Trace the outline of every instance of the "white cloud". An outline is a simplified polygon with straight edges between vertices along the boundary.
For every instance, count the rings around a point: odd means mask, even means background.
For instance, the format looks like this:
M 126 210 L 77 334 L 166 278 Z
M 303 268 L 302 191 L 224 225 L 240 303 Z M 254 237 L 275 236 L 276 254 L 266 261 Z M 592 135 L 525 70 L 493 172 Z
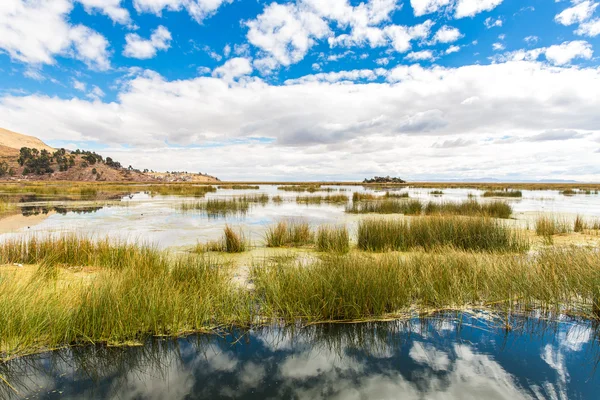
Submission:
M 526 43 L 531 45 L 536 43 L 539 41 L 539 37 L 534 35 L 532 35 L 524 38 L 524 40 Z
M 232 2 L 234 0 L 133 0 L 133 5 L 138 12 L 149 12 L 160 16 L 163 10 L 178 11 L 184 9 L 189 13 L 191 17 L 199 23 L 216 13 L 221 6 Z
M 501 63 L 450 68 L 413 65 L 344 74 L 343 80 L 331 77 L 278 86 L 254 77 L 246 77 L 233 82 L 213 77 L 200 77 L 170 81 L 151 71 L 141 72 L 128 79 L 112 101 L 65 99 L 40 95 L 5 95 L 0 98 L 0 119 L 6 128 L 37 136 L 45 140 L 59 139 L 68 141 L 95 140 L 115 146 L 104 153 L 127 165 L 164 170 L 180 169 L 209 171 L 229 179 L 271 179 L 286 177 L 318 179 L 322 177 L 358 177 L 400 170 L 403 176 L 423 177 L 423 169 L 432 176 L 471 178 L 486 176 L 502 177 L 512 173 L 536 179 L 551 178 L 589 180 L 600 180 L 596 151 L 599 143 L 592 141 L 599 136 L 597 111 L 600 107 L 600 70 L 594 67 L 556 67 L 540 61 L 509 61 Z M 524 139 L 551 130 L 560 130 L 591 133 L 577 140 L 523 141 L 509 150 L 493 140 L 508 136 Z M 436 143 L 454 143 L 459 138 L 475 143 L 456 152 L 449 148 L 431 148 Z M 219 147 L 171 149 L 164 142 L 189 145 L 220 143 Z M 255 137 L 272 138 L 269 144 L 251 142 Z M 235 154 L 245 154 L 235 163 L 229 162 Z M 127 143 L 130 147 L 120 150 L 117 145 Z M 431 156 L 446 151 L 443 158 Z M 491 158 L 495 159 L 494 165 L 484 162 Z
M 422 51 L 412 52 L 408 54 L 405 58 L 409 60 L 415 61 L 424 60 L 434 60 L 435 58 L 431 50 L 423 50 Z
M 461 47 L 460 46 L 452 45 L 445 51 L 445 54 L 450 54 L 455 53 L 459 51 L 460 51 Z
M 74 78 L 72 84 L 74 89 L 81 91 L 85 91 L 86 89 L 86 84 L 82 82 L 75 79 Z
M 440 42 L 438 43 L 449 43 L 454 42 L 459 39 L 463 36 L 458 29 L 453 27 L 448 26 L 444 26 L 437 31 L 433 38 L 434 43 Z
M 585 36 L 594 37 L 600 35 L 600 18 L 596 18 L 589 21 L 580 24 L 578 28 L 575 32 L 576 34 Z
M 426 14 L 433 13 L 446 8 L 453 5 L 454 0 L 411 0 L 410 3 L 412 7 L 415 16 L 421 16 Z
M 570 63 L 574 58 L 591 59 L 593 52 L 592 47 L 587 41 L 573 41 L 569 42 L 565 42 L 559 45 L 554 45 L 547 48 L 545 52 L 546 58 L 553 63 L 557 65 L 564 65 Z
M 475 15 L 485 11 L 489 11 L 495 8 L 503 2 L 503 0 L 457 0 L 457 3 L 455 13 L 455 18 L 472 17 Z
M 3 0 L 0 6 L 0 48 L 8 53 L 12 59 L 31 64 L 54 64 L 56 56 L 72 57 L 82 61 L 92 68 L 103 70 L 110 68 L 108 42 L 101 34 L 83 25 L 71 25 L 68 21 L 68 15 L 71 11 L 73 6 L 70 0 L 40 0 L 33 2 L 27 2 L 20 0 Z
M 600 3 L 593 2 L 588 0 L 584 1 L 578 0 L 574 0 L 571 2 L 575 5 L 564 10 L 560 13 L 555 16 L 555 20 L 556 22 L 566 26 L 571 25 L 577 23 L 581 23 L 589 19 L 592 15 Z
M 136 33 L 131 33 L 126 35 L 126 44 L 123 53 L 124 56 L 133 58 L 144 59 L 154 58 L 159 50 L 166 50 L 170 48 L 171 34 L 168 29 L 163 26 L 160 26 L 152 32 L 150 39 L 144 39 Z
M 245 58 L 236 57 L 238 58 L 233 58 L 227 61 L 221 66 L 217 68 L 213 71 L 213 76 L 222 78 L 226 81 L 232 81 L 236 78 L 246 75 L 251 74 L 253 70 L 250 60 Z
M 97 11 L 108 16 L 111 20 L 117 23 L 123 24 L 127 24 L 131 21 L 129 12 L 125 8 L 121 7 L 121 0 L 75 0 L 83 5 L 86 12 L 92 13 Z
M 231 47 L 228 43 L 224 48 L 223 51 L 223 55 L 228 58 L 231 53 Z
M 86 96 L 94 100 L 100 100 L 103 96 L 104 98 L 105 94 L 104 91 L 100 88 L 98 86 L 94 85 L 92 88 L 92 89 Z
M 484 26 L 485 25 L 487 29 L 491 29 L 493 27 L 502 27 L 503 25 L 503 21 L 501 17 L 494 19 L 492 17 L 488 17 L 484 22 Z
M 498 43 L 493 43 L 492 47 L 494 51 L 500 51 L 505 49 L 505 45 L 502 43 L 496 42 Z
M 272 59 L 285 66 L 295 63 L 301 60 L 315 43 L 315 39 L 320 39 L 331 34 L 330 30 L 326 22 L 314 13 L 302 10 L 294 4 L 281 5 L 276 3 L 268 5 L 257 18 L 246 23 L 249 29 L 247 36 L 249 42 L 269 55 Z
M 388 24 L 391 14 L 398 8 L 396 0 L 371 0 L 354 7 L 346 0 L 337 0 L 333 2 L 326 2 L 315 0 L 298 0 L 294 3 L 282 4 L 272 3 L 264 8 L 263 13 L 256 18 L 245 23 L 249 30 L 246 36 L 249 42 L 263 52 L 264 66 L 261 70 L 269 71 L 268 66 L 273 64 L 273 60 L 278 64 L 286 66 L 299 62 L 318 41 L 327 38 L 330 47 L 370 46 L 372 48 L 386 46 L 392 46 L 396 51 L 403 52 L 410 50 L 412 40 L 426 38 L 429 34 L 433 21 L 428 21 L 411 27 L 392 24 Z M 339 27 L 347 28 L 348 32 L 335 36 L 329 25 L 334 24 Z

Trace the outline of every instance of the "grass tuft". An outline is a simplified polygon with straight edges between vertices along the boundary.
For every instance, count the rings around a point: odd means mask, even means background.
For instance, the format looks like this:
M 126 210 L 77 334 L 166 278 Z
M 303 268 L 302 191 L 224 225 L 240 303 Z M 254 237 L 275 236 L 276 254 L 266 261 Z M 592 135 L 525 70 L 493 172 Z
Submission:
M 506 190 L 498 191 L 486 191 L 483 193 L 483 197 L 502 197 L 521 198 L 523 193 L 519 190 L 512 190 L 504 189 Z
M 294 222 L 282 221 L 268 228 L 265 236 L 266 246 L 269 247 L 301 247 L 314 243 L 314 238 L 308 223 L 302 222 Z
M 320 226 L 317 233 L 316 246 L 317 251 L 324 252 L 346 253 L 350 250 L 349 235 L 347 228 L 344 226 L 333 227 L 325 226 Z

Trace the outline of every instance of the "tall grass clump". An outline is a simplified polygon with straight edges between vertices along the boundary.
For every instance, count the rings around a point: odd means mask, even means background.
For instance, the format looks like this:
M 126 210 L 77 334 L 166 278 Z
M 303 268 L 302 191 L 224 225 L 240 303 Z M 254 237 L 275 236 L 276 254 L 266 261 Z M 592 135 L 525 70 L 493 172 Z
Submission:
M 291 192 L 306 192 L 313 193 L 321 190 L 320 185 L 289 185 L 285 186 L 280 186 L 276 188 L 279 190 Z
M 12 203 L 2 198 L 0 198 L 0 215 L 11 211 L 17 208 L 16 207 L 13 203 Z
M 483 193 L 483 197 L 502 197 L 521 198 L 523 193 L 519 190 L 489 190 L 491 191 L 486 191 Z
M 550 236 L 560 234 L 566 234 L 572 232 L 571 224 L 566 220 L 561 220 L 557 218 L 550 216 L 541 216 L 536 219 L 535 226 L 535 231 L 538 236 Z
M 343 226 L 332 227 L 328 226 L 320 226 L 317 233 L 316 242 L 316 247 L 317 251 L 324 252 L 346 253 L 350 250 L 349 234 L 347 228 Z
M 246 185 L 236 184 L 234 185 L 219 185 L 218 188 L 220 189 L 239 190 L 258 190 L 260 187 L 256 185 Z
M 577 191 L 576 191 L 572 189 L 566 189 L 559 192 L 559 193 L 566 196 L 572 196 L 577 194 Z
M 71 345 L 107 343 L 118 344 L 129 342 L 141 342 L 149 336 L 158 335 L 175 336 L 186 333 L 208 331 L 219 325 L 246 324 L 251 320 L 252 308 L 249 301 L 249 294 L 230 284 L 230 276 L 218 260 L 202 256 L 172 256 L 164 254 L 166 262 L 156 265 L 150 260 L 138 259 L 120 269 L 102 269 L 85 279 L 64 278 L 71 274 L 65 270 L 49 270 L 50 264 L 43 260 L 40 267 L 48 269 L 45 273 L 35 273 L 29 278 L 13 272 L 0 272 L 0 358 L 6 358 L 39 350 Z
M 427 215 L 452 215 L 475 216 L 483 216 L 508 219 L 512 214 L 512 208 L 508 203 L 501 201 L 494 201 L 485 203 L 481 203 L 471 199 L 463 202 L 444 202 L 440 203 L 434 202 L 429 202 L 424 208 L 424 213 Z
M 209 199 L 205 201 L 192 203 L 188 202 L 183 202 L 180 206 L 180 210 L 184 212 L 193 211 L 203 211 L 210 217 L 224 217 L 230 215 L 244 215 L 249 211 L 251 203 L 247 199 L 239 198 L 232 198 L 230 199 Z M 268 195 L 267 200 L 268 202 Z
M 429 192 L 430 195 L 439 196 L 443 195 L 445 193 L 441 190 L 433 190 Z
M 329 203 L 346 204 L 349 200 L 348 196 L 341 194 L 331 194 L 333 195 L 319 196 L 297 196 L 295 201 L 299 204 L 314 204 Z
M 593 318 L 600 318 L 595 313 L 600 307 L 600 271 L 597 267 L 600 262 L 600 253 L 589 249 L 577 248 L 543 250 L 535 256 L 464 252 L 450 249 L 432 253 L 415 253 L 405 256 L 352 253 L 341 256 L 322 257 L 308 264 L 299 262 L 294 265 L 284 265 L 280 263 L 267 263 L 254 267 L 253 276 L 258 296 L 264 312 L 293 322 L 300 316 L 310 321 L 357 320 L 380 317 L 406 311 L 412 308 L 421 309 L 476 307 L 494 307 L 503 310 L 531 308 L 555 312 L 566 312 Z
M 408 198 L 410 197 L 408 192 L 394 192 L 386 191 L 385 195 L 383 196 L 386 198 Z
M 440 217 L 421 217 L 410 220 L 384 219 L 365 219 L 360 221 L 358 227 L 358 248 L 367 251 L 383 251 L 387 250 L 406 251 L 418 248 L 428 251 L 440 247 L 452 247 L 463 250 L 503 252 L 515 252 L 524 251 L 529 248 L 529 242 L 515 231 L 498 221 L 487 218 Z
M 304 222 L 286 221 L 281 221 L 275 225 L 268 228 L 265 235 L 266 247 L 299 247 L 312 244 L 314 240 L 309 224 Z
M 383 200 L 354 202 L 346 207 L 346 212 L 356 214 L 376 213 L 381 214 L 393 214 L 416 215 L 421 214 L 423 207 L 421 200 L 405 200 L 385 199 Z
M 574 222 L 574 226 L 573 231 L 576 232 L 580 233 L 584 231 L 587 227 L 587 225 L 583 219 L 580 215 L 577 215 L 575 220 Z
M 354 192 L 352 197 L 352 201 L 355 202 L 364 201 L 375 200 L 379 197 L 371 193 L 355 192 Z
M 245 252 L 248 246 L 244 235 L 241 231 L 237 232 L 232 229 L 228 224 L 224 229 L 223 237 L 219 240 L 197 245 L 196 250 L 197 253 L 201 253 L 213 251 L 217 252 L 236 253 L 240 253 Z

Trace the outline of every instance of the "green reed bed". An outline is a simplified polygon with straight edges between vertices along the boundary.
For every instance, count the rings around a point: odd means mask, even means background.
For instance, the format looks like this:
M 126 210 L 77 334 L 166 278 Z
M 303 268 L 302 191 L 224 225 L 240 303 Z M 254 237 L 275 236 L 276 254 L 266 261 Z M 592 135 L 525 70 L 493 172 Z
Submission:
M 436 196 L 440 196 L 444 194 L 444 192 L 440 190 L 433 190 L 428 193 L 431 195 Z
M 536 219 L 535 226 L 535 230 L 537 235 L 542 236 L 550 236 L 560 234 L 565 234 L 569 233 L 573 231 L 572 223 L 571 223 L 566 219 L 560 219 L 555 217 L 549 216 L 541 216 Z
M 346 212 L 354 214 L 365 214 L 369 213 L 388 214 L 395 214 L 416 215 L 421 214 L 423 207 L 422 201 L 416 200 L 408 200 L 384 199 L 383 200 L 369 201 L 355 201 L 346 207 Z
M 288 185 L 284 186 L 278 186 L 277 189 L 282 191 L 295 192 L 306 192 L 313 193 L 319 191 L 321 191 L 320 185 Z
M 245 236 L 241 230 L 237 232 L 227 225 L 224 229 L 223 237 L 219 240 L 197 245 L 195 249 L 195 253 L 214 252 L 241 253 L 247 250 L 248 246 Z
M 296 196 L 296 203 L 301 204 L 320 204 L 325 203 L 342 204 L 346 204 L 349 200 L 349 196 L 342 194 L 331 194 L 333 195 L 319 196 Z
M 405 251 L 420 248 L 428 251 L 443 246 L 450 246 L 463 250 L 503 252 L 520 252 L 529 249 L 529 242 L 517 232 L 499 221 L 487 218 L 445 217 L 420 217 L 409 220 L 401 219 L 365 219 L 360 221 L 358 227 L 358 248 L 367 251 L 381 251 L 392 250 Z
M 352 197 L 352 201 L 354 202 L 367 201 L 380 199 L 380 197 L 375 195 L 371 193 L 358 192 L 354 192 Z
M 265 235 L 266 247 L 300 247 L 309 245 L 314 243 L 314 236 L 308 223 L 291 221 L 282 221 L 268 228 Z
M 205 201 L 197 202 L 184 202 L 178 207 L 182 212 L 197 211 L 203 211 L 210 217 L 222 217 L 230 215 L 242 215 L 248 212 L 252 203 L 246 199 L 240 198 L 231 198 L 229 199 L 209 199 Z
M 436 202 L 429 202 L 424 208 L 424 213 L 427 215 L 452 215 L 475 216 L 483 216 L 508 219 L 512 214 L 512 207 L 504 201 L 493 201 L 484 203 L 480 203 L 475 200 L 468 200 L 461 202 L 444 202 L 440 203 Z
M 261 188 L 257 185 L 219 185 L 218 188 L 220 189 L 239 190 L 257 190 Z
M 521 198 L 523 193 L 519 190 L 492 190 L 490 191 L 485 191 L 482 196 L 485 197 L 502 197 L 517 198 Z
M 394 192 L 386 191 L 384 198 L 408 198 L 410 197 L 408 192 Z
M 566 189 L 559 192 L 562 195 L 569 196 L 573 196 L 577 194 L 578 192 L 572 189 Z
M 2 244 L 2 254 L 12 254 L 10 261 L 26 263 L 36 260 L 40 266 L 30 274 L 0 268 L 0 359 L 27 353 L 69 345 L 106 343 L 119 344 L 142 341 L 151 334 L 172 336 L 191 332 L 208 331 L 218 326 L 250 323 L 252 310 L 249 294 L 230 284 L 230 275 L 217 259 L 192 255 L 177 256 L 148 247 L 135 248 L 133 244 L 124 251 L 120 243 L 114 249 L 106 240 L 96 247 L 82 238 L 78 241 L 60 238 L 38 240 L 31 248 L 39 251 L 31 253 L 23 250 L 24 245 Z M 92 265 L 100 268 L 92 275 L 78 277 L 58 264 L 75 267 Z M 56 254 L 43 250 L 45 246 L 56 249 Z M 121 253 L 126 257 L 114 257 Z
M 317 232 L 316 239 L 316 250 L 322 252 L 347 253 L 350 249 L 350 242 L 348 229 L 344 226 L 320 226 Z
M 361 320 L 405 312 L 412 308 L 427 310 L 444 308 L 481 307 L 493 307 L 506 310 L 534 308 L 549 311 L 570 313 L 592 318 L 600 318 L 597 313 L 600 308 L 600 253 L 589 249 L 570 248 L 566 249 L 547 249 L 533 256 L 472 253 L 449 249 L 434 253 L 415 253 L 405 256 L 390 254 L 372 256 L 358 253 L 341 256 L 322 257 L 309 264 L 299 262 L 292 265 L 273 262 L 257 266 L 251 271 L 262 313 L 293 322 L 300 317 L 307 321 Z
M 271 198 L 272 202 L 276 204 L 281 204 L 283 202 L 283 198 L 281 196 L 277 195 Z
M 3 213 L 8 213 L 15 210 L 17 206 L 13 203 L 7 200 L 6 199 L 0 198 L 0 215 L 5 214 Z

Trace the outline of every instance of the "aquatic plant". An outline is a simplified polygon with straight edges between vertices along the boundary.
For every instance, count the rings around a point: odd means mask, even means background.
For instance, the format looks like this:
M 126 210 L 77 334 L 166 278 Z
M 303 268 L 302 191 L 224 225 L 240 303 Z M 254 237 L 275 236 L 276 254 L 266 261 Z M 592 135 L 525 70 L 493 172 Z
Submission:
M 283 202 L 283 198 L 281 196 L 277 195 L 272 197 L 272 202 L 278 204 L 282 203 Z
M 276 188 L 279 190 L 291 192 L 307 192 L 311 193 L 316 192 L 321 190 L 320 185 L 313 184 L 311 185 L 296 185 L 280 186 Z
M 574 226 L 573 231 L 576 232 L 583 232 L 586 228 L 587 225 L 583 219 L 580 215 L 577 215 L 575 220 L 574 222 Z
M 503 190 L 501 191 L 485 191 L 482 196 L 485 197 L 507 197 L 518 198 L 522 197 L 522 192 L 519 190 Z
M 208 242 L 203 244 L 198 244 L 195 249 L 196 253 L 213 252 L 240 253 L 246 251 L 248 244 L 242 231 L 236 232 L 228 225 L 225 226 L 223 236 L 220 240 Z
M 355 201 L 346 207 L 346 212 L 356 214 L 376 213 L 383 214 L 394 214 L 417 215 L 422 212 L 423 205 L 420 200 L 406 200 L 384 199 L 385 200 L 369 201 Z
M 385 195 L 383 196 L 386 198 L 408 198 L 410 197 L 408 192 L 394 192 L 386 191 Z
M 249 211 L 251 203 L 247 199 L 239 198 L 220 199 L 216 198 L 193 203 L 189 202 L 183 202 L 179 207 L 180 210 L 184 212 L 191 211 L 204 211 L 210 217 L 224 217 L 228 215 L 235 215 L 239 214 L 243 215 Z
M 218 188 L 220 189 L 239 190 L 256 190 L 260 189 L 260 187 L 256 185 L 251 185 L 236 184 L 232 185 L 219 185 Z
M 266 232 L 265 237 L 266 247 L 299 247 L 311 244 L 314 242 L 314 236 L 311 232 L 309 224 L 305 222 L 289 221 L 280 221 L 274 226 L 269 227 Z
M 350 249 L 349 234 L 347 228 L 344 226 L 330 227 L 332 226 L 320 226 L 317 233 L 316 240 L 316 250 L 322 252 L 326 252 L 347 253 Z
M 355 202 L 371 200 L 375 200 L 379 198 L 379 197 L 371 193 L 358 192 L 354 192 L 353 194 L 352 201 Z
M 576 191 L 572 189 L 566 189 L 559 192 L 559 193 L 566 196 L 572 196 L 577 194 L 577 191 Z
M 429 192 L 430 195 L 439 196 L 443 195 L 444 193 L 443 191 L 439 190 L 433 190 Z
M 537 309 L 555 312 L 565 312 L 595 318 L 600 307 L 600 253 L 586 248 L 546 249 L 535 255 L 508 255 L 464 252 L 448 249 L 433 253 L 415 253 L 404 256 L 389 254 L 371 256 L 359 253 L 319 258 L 308 264 L 301 262 L 283 266 L 276 262 L 267 262 L 254 268 L 252 276 L 263 312 L 293 323 L 300 316 L 309 321 L 358 320 L 381 317 L 413 309 L 426 310 L 456 307 L 493 307 L 506 310 Z
M 295 201 L 299 204 L 313 204 L 330 203 L 346 204 L 349 200 L 348 196 L 343 194 L 333 194 L 335 195 L 317 196 L 297 196 Z
M 528 241 L 517 232 L 496 220 L 485 218 L 446 217 L 420 217 L 409 220 L 401 219 L 362 219 L 358 225 L 358 249 L 369 251 L 399 250 L 406 251 L 417 248 L 421 248 L 429 251 L 442 246 L 450 246 L 458 249 L 478 251 L 511 252 L 526 251 L 529 247 Z
M 508 219 L 512 214 L 512 208 L 508 203 L 501 201 L 493 201 L 484 203 L 480 203 L 473 199 L 460 202 L 444 202 L 440 203 L 436 202 L 429 202 L 424 208 L 424 213 L 427 215 L 452 215 L 475 216 L 484 216 Z

